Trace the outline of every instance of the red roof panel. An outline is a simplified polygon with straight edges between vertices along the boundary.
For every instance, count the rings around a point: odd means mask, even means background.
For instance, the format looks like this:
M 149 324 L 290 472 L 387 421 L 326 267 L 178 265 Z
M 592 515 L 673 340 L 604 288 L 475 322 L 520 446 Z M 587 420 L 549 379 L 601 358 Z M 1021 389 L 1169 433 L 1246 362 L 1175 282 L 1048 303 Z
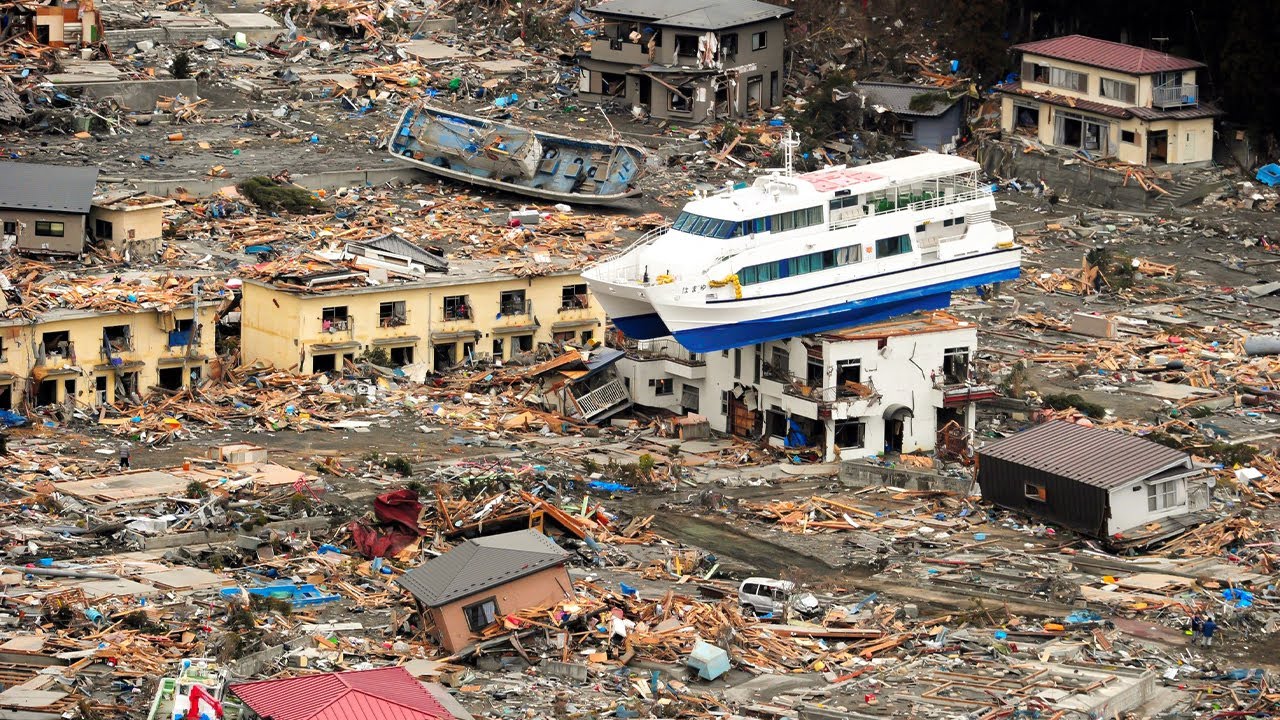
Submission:
M 274 720 L 454 720 L 453 716 L 411 675 L 400 666 L 370 670 L 331 673 L 235 684 L 229 689 L 260 717 L 270 717 Z
M 1081 35 L 1071 35 L 1014 45 L 1014 50 L 1136 75 L 1143 75 L 1166 71 L 1188 70 L 1205 67 L 1203 63 L 1157 51 Z

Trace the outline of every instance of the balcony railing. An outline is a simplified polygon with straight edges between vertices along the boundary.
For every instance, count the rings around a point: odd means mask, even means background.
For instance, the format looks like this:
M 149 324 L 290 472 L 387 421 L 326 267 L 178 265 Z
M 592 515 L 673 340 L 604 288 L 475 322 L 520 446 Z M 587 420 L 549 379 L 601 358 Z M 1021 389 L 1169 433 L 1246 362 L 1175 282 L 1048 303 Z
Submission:
M 1153 106 L 1163 108 L 1193 106 L 1198 103 L 1198 84 L 1183 84 L 1175 85 L 1166 85 L 1153 88 Z
M 647 340 L 636 340 L 628 338 L 625 343 L 624 348 L 629 355 L 637 359 L 647 360 L 654 359 L 665 359 L 689 365 L 705 365 L 705 357 L 698 353 L 691 352 L 672 338 L 662 338 Z
M 575 398 L 583 418 L 588 420 L 595 416 L 629 400 L 629 394 L 624 384 L 619 379 L 613 379 L 596 389 Z

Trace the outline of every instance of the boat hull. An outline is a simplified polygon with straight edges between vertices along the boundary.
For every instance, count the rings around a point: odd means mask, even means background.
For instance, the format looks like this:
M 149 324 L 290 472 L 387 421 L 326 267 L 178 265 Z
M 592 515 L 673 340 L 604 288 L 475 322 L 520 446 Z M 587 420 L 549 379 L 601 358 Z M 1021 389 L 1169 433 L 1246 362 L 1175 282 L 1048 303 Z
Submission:
M 424 106 L 408 108 L 402 115 L 386 146 L 390 154 L 432 174 L 470 184 L 541 199 L 587 205 L 606 205 L 639 195 L 634 183 L 642 174 L 645 154 L 633 145 L 601 142 L 535 131 L 527 131 L 492 121 Z M 494 158 L 485 154 L 493 148 L 476 144 L 486 140 L 516 142 L 517 134 L 526 138 L 533 156 L 521 161 L 505 161 L 499 150 Z M 449 125 L 447 133 L 438 129 Z
M 607 282 L 592 276 L 589 271 L 584 275 L 592 289 L 593 294 L 612 322 L 625 336 L 635 339 L 649 339 L 671 335 L 670 331 L 647 298 L 644 287 Z
M 1015 251 L 965 259 L 960 266 L 940 278 L 937 267 L 921 266 L 904 273 L 892 287 L 884 287 L 884 278 L 875 276 L 851 282 L 849 289 L 825 288 L 791 296 L 785 306 L 776 298 L 744 299 L 726 302 L 693 304 L 654 298 L 653 304 L 660 317 L 680 344 L 692 352 L 710 352 L 786 338 L 834 330 L 865 323 L 879 321 L 918 310 L 944 309 L 949 305 L 951 292 L 1016 279 L 1019 274 L 1019 252 Z M 873 285 L 877 287 L 852 291 L 858 285 Z

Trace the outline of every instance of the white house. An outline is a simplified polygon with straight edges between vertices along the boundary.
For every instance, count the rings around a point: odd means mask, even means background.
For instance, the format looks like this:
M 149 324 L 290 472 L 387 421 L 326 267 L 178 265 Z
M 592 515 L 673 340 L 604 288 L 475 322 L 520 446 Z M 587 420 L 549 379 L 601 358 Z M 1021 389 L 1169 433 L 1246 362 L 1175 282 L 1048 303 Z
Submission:
M 630 342 L 618 368 L 636 404 L 704 415 L 715 430 L 745 437 L 761 438 L 778 447 L 813 447 L 828 461 L 874 456 L 886 451 L 931 451 L 935 446 L 938 430 L 952 420 L 971 434 L 974 422 L 974 401 L 995 396 L 995 387 L 974 380 L 969 366 L 976 348 L 976 327 L 944 313 L 930 313 L 822 334 L 781 340 L 708 354 L 690 353 L 671 338 Z

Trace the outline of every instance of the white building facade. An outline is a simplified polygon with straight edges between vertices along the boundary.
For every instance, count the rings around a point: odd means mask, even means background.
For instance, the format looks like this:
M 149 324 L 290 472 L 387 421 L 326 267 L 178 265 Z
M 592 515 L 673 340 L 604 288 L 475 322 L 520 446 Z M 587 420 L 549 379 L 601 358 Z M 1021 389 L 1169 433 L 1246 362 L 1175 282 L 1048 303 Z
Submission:
M 939 430 L 949 424 L 966 437 L 973 432 L 976 401 L 996 396 L 995 388 L 972 378 L 971 366 L 977 343 L 976 327 L 945 314 L 933 313 L 811 336 L 788 339 L 706 354 L 690 353 L 670 338 L 631 342 L 618 367 L 636 405 L 704 415 L 713 430 L 767 441 L 770 445 L 795 449 L 810 448 L 825 462 L 871 457 L 886 452 L 930 452 L 937 444 Z

